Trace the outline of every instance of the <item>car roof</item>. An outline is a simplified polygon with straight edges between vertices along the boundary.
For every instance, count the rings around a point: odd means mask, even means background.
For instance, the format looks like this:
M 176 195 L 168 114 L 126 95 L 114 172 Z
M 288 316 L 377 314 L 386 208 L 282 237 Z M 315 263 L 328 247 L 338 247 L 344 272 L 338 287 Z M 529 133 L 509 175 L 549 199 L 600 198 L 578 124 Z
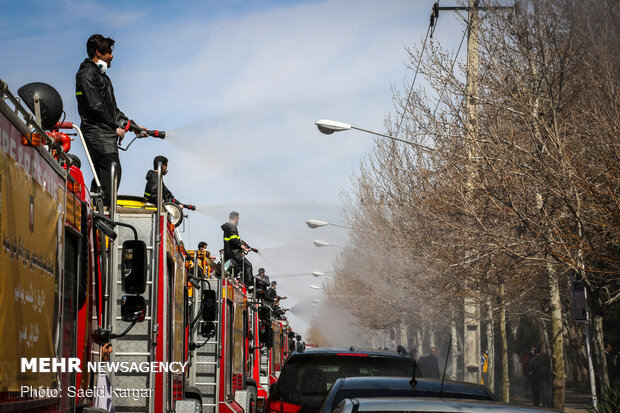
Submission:
M 356 348 L 352 347 L 348 348 L 338 347 L 307 347 L 303 352 L 296 351 L 292 353 L 290 357 L 298 357 L 318 355 L 328 355 L 351 354 L 365 354 L 369 356 L 376 356 L 400 358 L 406 358 L 410 360 L 410 358 L 394 351 L 376 349 L 360 348 Z
M 442 389 L 442 383 L 440 379 L 420 378 L 416 378 L 417 383 L 415 387 L 415 392 L 438 392 L 442 391 L 447 397 L 449 394 L 474 395 L 483 398 L 488 398 L 495 399 L 492 393 L 485 387 L 481 385 L 472 383 L 445 381 Z M 410 383 L 411 379 L 404 377 L 387 377 L 366 376 L 362 377 L 353 377 L 338 379 L 342 381 L 338 391 L 378 389 L 406 390 L 414 390 Z
M 413 409 L 417 412 L 429 411 L 430 412 L 459 412 L 502 411 L 508 413 L 515 413 L 541 411 L 550 411 L 547 409 L 543 409 L 521 406 L 515 406 L 497 402 L 464 400 L 447 400 L 436 398 L 356 398 L 352 399 L 346 399 L 340 404 L 349 402 L 357 406 L 357 411 L 403 411 L 409 409 Z

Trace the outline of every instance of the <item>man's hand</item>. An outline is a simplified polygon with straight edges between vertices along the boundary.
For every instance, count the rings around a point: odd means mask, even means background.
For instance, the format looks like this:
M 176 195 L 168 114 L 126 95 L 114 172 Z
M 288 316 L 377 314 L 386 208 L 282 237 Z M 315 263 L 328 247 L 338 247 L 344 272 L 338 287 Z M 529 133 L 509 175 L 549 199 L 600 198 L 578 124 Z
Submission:
M 125 130 L 122 128 L 117 128 L 116 131 L 117 134 L 120 138 L 119 142 L 120 140 L 121 142 L 125 135 Z
M 183 204 L 178 204 L 179 207 L 183 209 L 184 208 L 185 208 Z
M 148 136 L 147 129 L 148 128 L 138 125 L 137 126 L 143 130 L 139 135 L 139 137 L 146 137 Z M 180 207 L 183 208 L 183 206 Z

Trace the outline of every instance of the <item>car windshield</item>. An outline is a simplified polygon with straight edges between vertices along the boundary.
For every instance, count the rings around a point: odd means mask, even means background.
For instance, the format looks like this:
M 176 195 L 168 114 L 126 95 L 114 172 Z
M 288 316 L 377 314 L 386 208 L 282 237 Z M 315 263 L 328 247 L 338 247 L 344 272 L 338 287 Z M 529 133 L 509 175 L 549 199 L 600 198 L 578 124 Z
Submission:
M 284 367 L 279 378 L 281 399 L 286 402 L 309 407 L 320 407 L 325 396 L 337 378 L 367 376 L 385 376 L 412 377 L 412 364 L 411 359 L 406 358 L 370 356 L 366 357 L 342 355 L 318 355 L 310 357 L 291 358 Z

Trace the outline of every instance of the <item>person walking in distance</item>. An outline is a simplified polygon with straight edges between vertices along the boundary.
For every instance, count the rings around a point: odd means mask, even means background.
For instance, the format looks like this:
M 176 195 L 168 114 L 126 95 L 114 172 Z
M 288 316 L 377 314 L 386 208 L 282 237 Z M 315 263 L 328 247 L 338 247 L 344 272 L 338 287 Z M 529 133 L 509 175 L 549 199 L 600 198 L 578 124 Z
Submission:
M 534 347 L 535 356 L 529 360 L 528 365 L 529 374 L 532 379 L 531 382 L 533 394 L 533 402 L 534 406 L 538 406 L 541 402 L 543 407 L 551 407 L 552 402 L 551 397 L 551 386 L 550 388 L 552 374 L 551 369 L 551 361 L 549 355 L 538 350 Z
M 118 184 L 120 184 L 122 170 L 118 150 L 118 143 L 124 136 L 130 124 L 130 120 L 117 106 L 112 83 L 106 73 L 107 69 L 111 67 L 113 58 L 114 40 L 95 33 L 88 40 L 86 45 L 88 57 L 82 62 L 76 75 L 76 95 L 78 106 L 78 111 L 81 118 L 81 126 L 86 144 L 102 187 L 105 205 L 109 206 L 111 199 L 111 171 L 112 163 L 116 163 L 118 174 Z M 91 191 L 96 191 L 94 178 L 91 187 Z M 139 126 L 142 130 L 146 128 Z
M 440 377 L 438 360 L 436 356 L 436 347 L 431 347 L 428 355 L 421 357 L 419 362 L 421 371 L 424 377 L 433 378 L 438 378 Z
M 607 343 L 605 347 L 605 354 L 607 363 L 607 367 L 609 380 L 610 385 L 613 387 L 616 378 L 617 368 L 617 358 L 616 354 L 614 354 L 612 346 L 610 343 Z

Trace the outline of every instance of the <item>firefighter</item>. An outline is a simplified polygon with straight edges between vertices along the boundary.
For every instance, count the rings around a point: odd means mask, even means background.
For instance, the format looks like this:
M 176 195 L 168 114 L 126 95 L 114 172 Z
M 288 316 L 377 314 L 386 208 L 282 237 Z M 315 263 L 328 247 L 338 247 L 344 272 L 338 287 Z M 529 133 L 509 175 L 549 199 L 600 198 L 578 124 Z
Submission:
M 256 286 L 257 290 L 257 297 L 263 300 L 267 299 L 266 293 L 269 286 L 269 277 L 265 275 L 265 268 L 259 268 L 258 273 L 255 277 Z
M 207 264 L 205 261 L 206 257 L 210 257 L 210 253 L 207 249 L 208 244 L 206 242 L 202 241 L 198 243 L 198 250 L 196 255 L 197 257 L 197 262 L 199 266 L 199 270 L 200 276 L 203 276 L 204 274 L 203 268 L 206 268 Z
M 118 142 L 124 137 L 126 130 L 124 125 L 129 125 L 129 119 L 117 106 L 111 81 L 106 73 L 113 59 L 113 49 L 115 41 L 98 34 L 94 34 L 87 40 L 87 51 L 88 57 L 82 62 L 76 75 L 76 95 L 81 122 L 81 128 L 96 171 L 101 183 L 104 197 L 104 204 L 109 206 L 111 198 L 111 167 L 113 162 L 117 163 L 118 177 L 118 184 L 120 184 L 122 170 L 118 150 Z M 95 191 L 95 180 L 93 179 L 90 190 Z
M 148 170 L 146 177 L 147 182 L 145 187 L 144 194 L 148 201 L 155 204 L 157 203 L 157 168 L 159 163 L 161 163 L 161 169 L 162 175 L 166 175 L 168 171 L 168 159 L 165 157 L 160 155 L 155 157 L 153 163 L 153 170 Z M 164 203 L 173 203 L 177 205 L 181 208 L 186 208 L 194 210 L 194 206 L 187 204 L 185 205 L 175 198 L 162 181 L 162 199 Z
M 277 287 L 277 281 L 272 281 L 271 284 L 270 288 L 268 288 L 266 292 L 267 300 L 268 301 L 276 306 L 279 305 L 280 300 L 287 299 L 287 297 L 282 297 L 278 295 L 276 291 Z
M 247 286 L 253 285 L 253 275 L 252 266 L 245 256 L 250 250 L 250 248 L 242 242 L 237 229 L 239 218 L 239 212 L 232 211 L 229 215 L 229 221 L 220 226 L 224 233 L 223 235 L 224 245 L 224 263 L 228 260 L 232 259 L 238 275 Z

